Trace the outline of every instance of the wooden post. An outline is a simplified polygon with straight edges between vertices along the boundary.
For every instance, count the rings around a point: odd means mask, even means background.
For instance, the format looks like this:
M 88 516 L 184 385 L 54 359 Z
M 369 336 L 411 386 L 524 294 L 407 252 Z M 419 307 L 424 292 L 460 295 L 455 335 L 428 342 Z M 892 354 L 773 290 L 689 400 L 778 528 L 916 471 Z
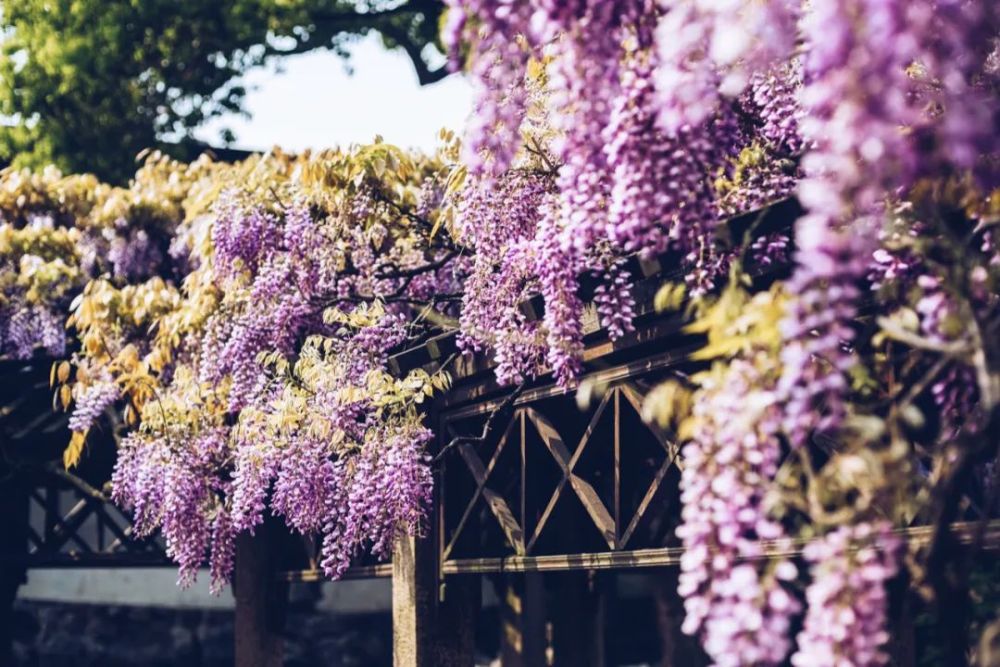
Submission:
M 234 593 L 236 601 L 235 620 L 235 663 L 237 667 L 281 667 L 283 660 L 283 632 L 289 585 L 275 580 L 274 553 L 270 539 L 274 530 L 267 521 L 252 535 L 245 533 L 238 536 L 236 547 L 236 569 L 234 585 Z
M 429 537 L 405 537 L 398 539 L 394 548 L 392 590 L 393 636 L 393 667 L 472 667 L 474 663 L 475 622 L 480 604 L 480 582 L 477 576 L 452 577 L 444 584 L 439 578 L 434 541 Z
M 546 635 L 546 628 L 544 596 L 544 582 L 542 574 L 537 572 L 529 572 L 522 574 L 505 574 L 502 592 L 500 620 L 501 621 L 500 658 L 503 667 L 540 667 L 551 664 L 547 657 L 550 642 Z
M 908 576 L 901 576 L 890 585 L 890 626 L 889 630 L 890 638 L 888 647 L 891 658 L 891 664 L 895 667 L 913 667 L 917 666 L 916 639 L 914 621 L 914 601 L 910 588 L 910 581 Z
M 567 572 L 552 576 L 553 592 L 550 626 L 552 630 L 552 654 L 549 658 L 549 664 L 572 667 L 602 667 L 606 664 L 604 633 L 604 595 L 595 572 Z
M 683 603 L 677 591 L 678 583 L 678 571 L 675 567 L 656 571 L 652 576 L 652 590 L 657 616 L 657 624 L 660 634 L 661 658 L 660 664 L 664 667 L 699 667 L 709 662 L 701 648 L 700 643 L 697 639 L 682 633 L 680 628 L 684 617 Z
M 417 553 L 420 546 L 416 538 L 404 537 L 397 540 L 394 550 L 392 568 L 393 663 L 395 667 L 419 667 L 427 651 L 427 626 L 428 616 L 433 606 L 434 591 L 432 582 Z
M 25 579 L 26 570 L 23 560 L 27 552 L 28 500 L 26 485 L 22 479 L 18 477 L 18 471 L 14 471 L 12 476 L 0 484 L 0 552 L 0 665 L 12 664 L 13 622 L 13 605 L 18 589 Z

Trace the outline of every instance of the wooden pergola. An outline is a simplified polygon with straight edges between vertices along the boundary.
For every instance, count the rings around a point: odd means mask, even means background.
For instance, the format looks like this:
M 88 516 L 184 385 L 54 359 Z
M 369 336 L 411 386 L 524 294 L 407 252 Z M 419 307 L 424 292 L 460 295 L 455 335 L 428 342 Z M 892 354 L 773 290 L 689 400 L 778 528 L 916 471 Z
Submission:
M 678 538 L 680 457 L 674 436 L 640 418 L 644 393 L 671 373 L 690 373 L 700 366 L 691 356 L 705 341 L 684 331 L 682 315 L 655 313 L 652 297 L 664 281 L 683 278 L 675 258 L 665 256 L 653 261 L 629 260 L 639 306 L 635 331 L 612 343 L 600 328 L 592 306 L 585 321 L 584 381 L 600 389 L 587 407 L 546 378 L 517 388 L 497 386 L 488 359 L 458 356 L 454 333 L 442 335 L 393 356 L 390 366 L 400 374 L 421 366 L 433 371 L 447 362 L 454 387 L 429 407 L 428 423 L 435 432 L 435 496 L 426 535 L 398 540 L 391 563 L 361 563 L 347 572 L 348 578 L 385 577 L 392 580 L 393 652 L 396 666 L 471 666 L 483 576 L 491 579 L 499 592 L 501 660 L 504 666 L 603 665 L 603 593 L 594 576 L 600 570 L 677 567 L 681 553 Z M 99 490 L 110 471 L 114 453 L 110 437 L 100 453 L 87 458 L 76 481 L 51 464 L 65 443 L 65 417 L 51 413 L 47 363 L 8 365 L 1 388 L 3 451 L 31 452 L 31 473 L 10 478 L 0 489 L 1 624 L 26 567 L 158 566 L 168 564 L 159 541 L 133 539 L 127 517 L 108 505 Z M 237 665 L 258 667 L 281 665 L 284 612 L 290 582 L 322 580 L 314 541 L 289 535 L 278 522 L 268 522 L 255 534 L 238 538 L 235 581 Z M 793 199 L 728 221 L 730 234 L 788 228 L 801 210 Z M 976 521 L 952 526 L 959 538 L 1000 546 L 1000 522 L 976 515 Z M 676 636 L 682 607 L 671 587 L 663 587 L 665 623 Z M 768 544 L 764 557 L 793 554 L 804 545 Z M 756 275 L 761 287 L 783 276 L 788 267 L 777 266 Z M 542 302 L 536 298 L 522 305 L 529 317 L 541 317 Z M 930 528 L 916 526 L 906 530 L 911 540 L 927 540 Z M 679 646 L 680 636 L 663 637 L 663 646 Z

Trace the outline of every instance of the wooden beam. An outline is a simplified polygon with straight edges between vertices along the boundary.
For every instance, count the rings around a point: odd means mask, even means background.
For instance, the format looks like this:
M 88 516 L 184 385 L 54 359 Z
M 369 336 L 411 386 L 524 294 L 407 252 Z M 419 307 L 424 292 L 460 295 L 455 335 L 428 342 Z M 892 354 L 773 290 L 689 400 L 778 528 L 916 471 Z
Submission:
M 585 373 L 581 376 L 580 381 L 588 381 L 598 384 L 612 384 L 619 381 L 677 366 L 689 360 L 692 354 L 704 347 L 704 342 L 695 342 L 633 362 Z M 502 404 L 508 392 L 500 392 L 501 388 L 491 380 L 468 390 L 457 388 L 448 394 L 447 399 L 451 405 L 477 399 L 492 393 L 498 393 L 497 397 L 484 401 L 480 401 L 447 413 L 447 420 L 452 421 L 491 412 Z M 513 404 L 517 406 L 523 406 L 544 399 L 564 395 L 566 390 L 553 383 L 524 391 Z
M 350 567 L 340 578 L 340 580 L 349 580 L 383 578 L 392 577 L 392 563 L 388 562 L 374 565 Z M 283 571 L 275 573 L 275 577 L 278 581 L 306 583 L 322 581 L 327 581 L 326 577 L 322 570 L 316 569 L 295 571 Z

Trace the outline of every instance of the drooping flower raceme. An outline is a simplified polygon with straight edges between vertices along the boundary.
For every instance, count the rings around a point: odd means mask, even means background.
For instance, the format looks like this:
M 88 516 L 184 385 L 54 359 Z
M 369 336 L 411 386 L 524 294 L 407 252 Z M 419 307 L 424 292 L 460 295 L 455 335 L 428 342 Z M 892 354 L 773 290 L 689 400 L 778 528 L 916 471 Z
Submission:
M 791 650 L 790 626 L 801 606 L 784 585 L 796 577 L 796 567 L 786 558 L 766 563 L 759 562 L 765 540 L 779 540 L 785 537 L 782 525 L 769 517 L 764 501 L 767 485 L 776 473 L 780 454 L 779 419 L 772 395 L 759 390 L 764 378 L 751 361 L 736 359 L 725 367 L 720 363 L 700 377 L 701 388 L 694 398 L 692 439 L 682 450 L 684 465 L 682 476 L 682 524 L 677 530 L 684 546 L 679 587 L 686 613 L 682 630 L 703 637 L 703 646 L 716 665 L 737 667 L 744 664 L 780 665 Z
M 812 582 L 806 592 L 808 607 L 803 629 L 798 637 L 798 649 L 791 662 L 797 667 L 822 667 L 849 664 L 861 667 L 875 667 L 888 664 L 889 657 L 884 648 L 888 640 L 888 595 L 885 584 L 897 574 L 902 553 L 902 542 L 885 520 L 837 528 L 806 547 L 805 556 L 811 567 Z
M 539 369 L 544 352 L 536 323 L 528 321 L 519 308 L 521 301 L 529 297 L 531 289 L 536 286 L 533 241 L 538 232 L 543 210 L 553 195 L 552 178 L 541 175 L 512 172 L 495 179 L 472 179 L 461 192 L 456 206 L 459 228 L 459 240 L 474 250 L 471 270 L 462 288 L 463 296 L 460 323 L 459 343 L 464 349 L 480 351 L 492 347 L 497 362 L 496 373 L 500 382 L 520 382 Z
M 510 165 L 509 172 L 481 180 L 488 184 L 499 178 L 496 196 L 483 197 L 480 185 L 464 188 L 459 223 L 476 253 L 495 254 L 491 230 L 506 229 L 505 218 L 524 219 L 522 203 L 534 199 L 534 220 L 528 232 L 510 236 L 508 262 L 493 262 L 506 273 L 519 272 L 518 284 L 541 292 L 545 300 L 542 331 L 512 310 L 496 309 L 492 321 L 473 324 L 473 310 L 463 315 L 463 323 L 491 335 L 463 335 L 494 347 L 502 379 L 524 377 L 539 357 L 527 342 L 544 335 L 549 352 L 544 357 L 560 382 L 568 386 L 581 367 L 583 303 L 579 296 L 580 275 L 601 275 L 595 294 L 604 321 L 614 337 L 630 329 L 631 286 L 622 272 L 610 273 L 614 257 L 633 252 L 649 256 L 668 251 L 677 252 L 688 270 L 685 281 L 695 296 L 712 290 L 727 273 L 731 254 L 723 250 L 714 236 L 720 216 L 741 213 L 740 206 L 764 205 L 791 193 L 796 169 L 780 162 L 796 156 L 797 120 L 778 120 L 781 110 L 793 106 L 794 68 L 779 68 L 751 94 L 717 105 L 700 122 L 666 130 L 656 121 L 662 104 L 654 81 L 660 56 L 653 34 L 663 9 L 655 3 L 638 0 L 626 3 L 584 2 L 571 4 L 540 2 L 527 27 L 522 14 L 532 3 L 461 3 L 462 19 L 455 24 L 473 47 L 473 60 L 493 57 L 477 49 L 491 38 L 509 40 L 513 30 L 521 46 L 546 65 L 540 83 L 525 69 L 520 85 L 527 90 L 542 89 L 547 112 L 539 119 L 528 109 L 521 125 L 527 144 L 518 156 L 508 147 L 496 150 L 494 166 Z M 541 181 L 554 177 L 542 199 L 532 181 L 520 177 L 525 171 L 545 174 Z M 496 280 L 493 303 L 511 302 L 510 280 Z M 751 168 L 741 170 L 736 162 L 752 144 L 757 146 Z M 474 275 L 472 294 L 481 294 L 490 284 Z M 616 320 L 610 319 L 612 298 L 623 305 Z M 516 184 L 525 189 L 520 201 L 513 202 L 510 193 Z M 524 364 L 517 363 L 510 344 L 518 344 Z M 480 210 L 495 208 L 495 213 L 473 213 L 465 198 Z M 725 202 L 714 186 L 725 180 Z
M 69 421 L 68 426 L 71 431 L 84 433 L 88 431 L 106 410 L 118 400 L 121 392 L 113 382 L 100 382 L 90 386 L 77 397 L 72 414 Z
M 787 345 L 783 353 L 782 395 L 787 404 L 786 425 L 794 445 L 801 445 L 812 429 L 835 430 L 843 420 L 850 354 L 845 349 L 853 339 L 850 323 L 857 311 L 858 281 L 864 276 L 886 201 L 897 187 L 905 187 L 916 174 L 916 149 L 901 127 L 912 127 L 921 117 L 908 94 L 911 84 L 905 69 L 919 56 L 919 33 L 915 35 L 908 7 L 913 3 L 853 1 L 818 3 L 802 14 L 801 27 L 808 46 L 803 62 L 805 86 L 801 94 L 804 113 L 800 127 L 808 149 L 802 161 L 805 177 L 799 187 L 799 198 L 810 213 L 796 223 L 797 269 L 788 287 L 798 298 L 783 324 Z
M 640 251 L 648 255 L 663 253 L 672 241 L 686 252 L 696 250 L 697 245 L 712 229 L 717 217 L 713 203 L 714 194 L 711 189 L 713 161 L 713 139 L 709 136 L 707 123 L 679 128 L 672 137 L 657 128 L 650 52 L 632 53 L 622 75 L 622 95 L 616 99 L 606 132 L 608 165 L 612 175 L 612 187 L 608 207 L 609 237 L 626 252 Z
M 452 55 L 452 64 L 457 65 L 459 43 L 463 40 L 475 50 L 472 65 L 473 80 L 477 90 L 474 113 L 470 117 L 464 154 L 466 164 L 478 175 L 502 173 L 510 167 L 521 144 L 520 127 L 525 115 L 529 97 L 524 84 L 524 76 L 533 51 L 528 41 L 531 35 L 532 8 L 528 2 L 511 3 L 492 0 L 449 0 L 449 23 L 444 32 L 445 41 Z
M 831 229 L 829 218 L 813 215 L 798 220 L 796 231 L 797 250 L 795 257 L 798 266 L 787 287 L 797 296 L 782 324 L 782 332 L 787 342 L 780 353 L 784 371 L 777 391 L 784 404 L 785 430 L 795 447 L 803 445 L 813 430 L 835 431 L 845 418 L 845 396 L 848 390 L 847 372 L 855 362 L 849 347 L 854 338 L 852 321 L 857 313 L 858 283 L 869 269 L 865 259 L 871 252 L 869 238 L 849 230 Z
M 73 393 L 78 405 L 73 422 L 85 429 L 97 411 L 120 394 L 127 399 L 126 423 L 136 428 L 123 442 L 113 478 L 115 500 L 132 511 L 139 534 L 164 533 L 168 554 L 180 564 L 180 583 L 189 585 L 207 558 L 215 591 L 231 577 L 236 535 L 259 528 L 268 513 L 282 518 L 289 529 L 318 537 L 324 571 L 334 578 L 365 550 L 384 558 L 398 535 L 421 531 L 431 492 L 431 471 L 426 446 L 432 435 L 423 425 L 419 404 L 448 381 L 419 369 L 397 378 L 389 373 L 389 354 L 414 337 L 426 336 L 432 310 L 441 318 L 457 317 L 453 302 L 469 263 L 461 259 L 450 238 L 435 247 L 423 216 L 437 216 L 435 200 L 417 201 L 424 182 L 440 182 L 440 163 L 422 157 L 419 163 L 398 149 L 377 144 L 313 161 L 308 156 L 288 165 L 280 155 L 259 162 L 250 181 L 210 192 L 207 227 L 192 227 L 190 270 L 180 290 L 160 280 L 119 288 L 102 280 L 88 285 L 72 319 L 83 341 Z M 351 183 L 340 189 L 329 189 L 329 182 Z
M 715 112 L 723 97 L 733 98 L 741 93 L 753 77 L 783 63 L 791 56 L 795 43 L 795 26 L 800 10 L 799 0 L 725 0 L 721 2 L 698 0 L 676 2 L 660 0 L 665 12 L 657 27 L 657 48 L 659 59 L 656 75 L 656 86 L 661 99 L 659 121 L 666 131 L 673 134 L 683 127 L 701 125 Z

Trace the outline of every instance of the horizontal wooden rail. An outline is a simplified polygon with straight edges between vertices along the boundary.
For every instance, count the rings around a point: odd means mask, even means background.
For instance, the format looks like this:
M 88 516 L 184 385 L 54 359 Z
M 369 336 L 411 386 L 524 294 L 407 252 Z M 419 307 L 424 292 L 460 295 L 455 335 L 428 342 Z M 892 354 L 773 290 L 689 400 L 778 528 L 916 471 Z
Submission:
M 392 576 L 392 562 L 373 565 L 350 567 L 339 580 L 373 579 Z M 328 579 L 321 570 L 315 569 L 310 570 L 277 572 L 276 576 L 277 580 L 287 582 L 309 582 L 324 581 Z
M 174 568 L 177 564 L 161 554 L 156 552 L 142 553 L 123 552 L 105 553 L 97 553 L 78 551 L 69 551 L 50 554 L 0 556 L 0 568 L 9 563 L 33 569 L 44 569 L 48 570 L 92 568 Z
M 625 379 L 672 368 L 690 360 L 692 355 L 704 346 L 703 342 L 698 342 L 647 357 L 641 360 L 591 372 L 582 374 L 579 380 L 592 382 L 598 385 L 608 385 Z M 538 387 L 526 390 L 515 400 L 514 405 L 518 407 L 541 400 L 566 394 L 566 390 L 553 383 L 549 383 Z M 459 409 L 447 412 L 449 419 L 460 419 L 491 412 L 503 403 L 505 395 L 501 395 L 495 398 L 475 403 Z
M 617 569 L 645 567 L 663 567 L 678 566 L 684 550 L 680 547 L 628 551 L 545 556 L 510 556 L 498 558 L 460 559 L 445 561 L 441 567 L 443 575 L 480 574 L 510 572 L 532 572 Z M 800 555 L 808 542 L 804 540 L 765 543 L 762 555 L 765 559 Z M 991 520 L 986 525 L 982 537 L 983 548 L 990 550 L 1000 550 L 1000 520 Z M 980 528 L 980 522 L 953 523 L 952 529 L 960 543 L 968 544 L 974 541 Z M 931 527 L 922 526 L 898 530 L 910 544 L 925 544 L 930 541 L 933 531 Z
M 445 575 L 459 575 L 534 572 L 551 572 L 659 567 L 671 567 L 679 565 L 683 550 L 680 546 L 665 548 L 624 551 L 541 556 L 509 556 L 505 557 L 449 560 L 442 563 L 441 572 Z M 794 540 L 781 543 L 774 541 L 766 543 L 762 558 L 794 557 L 801 554 L 808 540 Z M 384 563 L 370 566 L 351 567 L 341 578 L 347 580 L 391 577 L 392 563 Z M 278 572 L 276 577 L 279 581 L 294 582 L 311 582 L 327 580 L 321 570 L 311 570 Z M 1000 551 L 1000 519 L 987 521 L 982 534 L 982 547 L 989 551 Z M 952 525 L 952 530 L 961 544 L 970 544 L 974 542 L 981 527 L 980 522 L 960 522 Z M 928 525 L 897 530 L 909 543 L 920 545 L 929 543 L 934 529 Z

